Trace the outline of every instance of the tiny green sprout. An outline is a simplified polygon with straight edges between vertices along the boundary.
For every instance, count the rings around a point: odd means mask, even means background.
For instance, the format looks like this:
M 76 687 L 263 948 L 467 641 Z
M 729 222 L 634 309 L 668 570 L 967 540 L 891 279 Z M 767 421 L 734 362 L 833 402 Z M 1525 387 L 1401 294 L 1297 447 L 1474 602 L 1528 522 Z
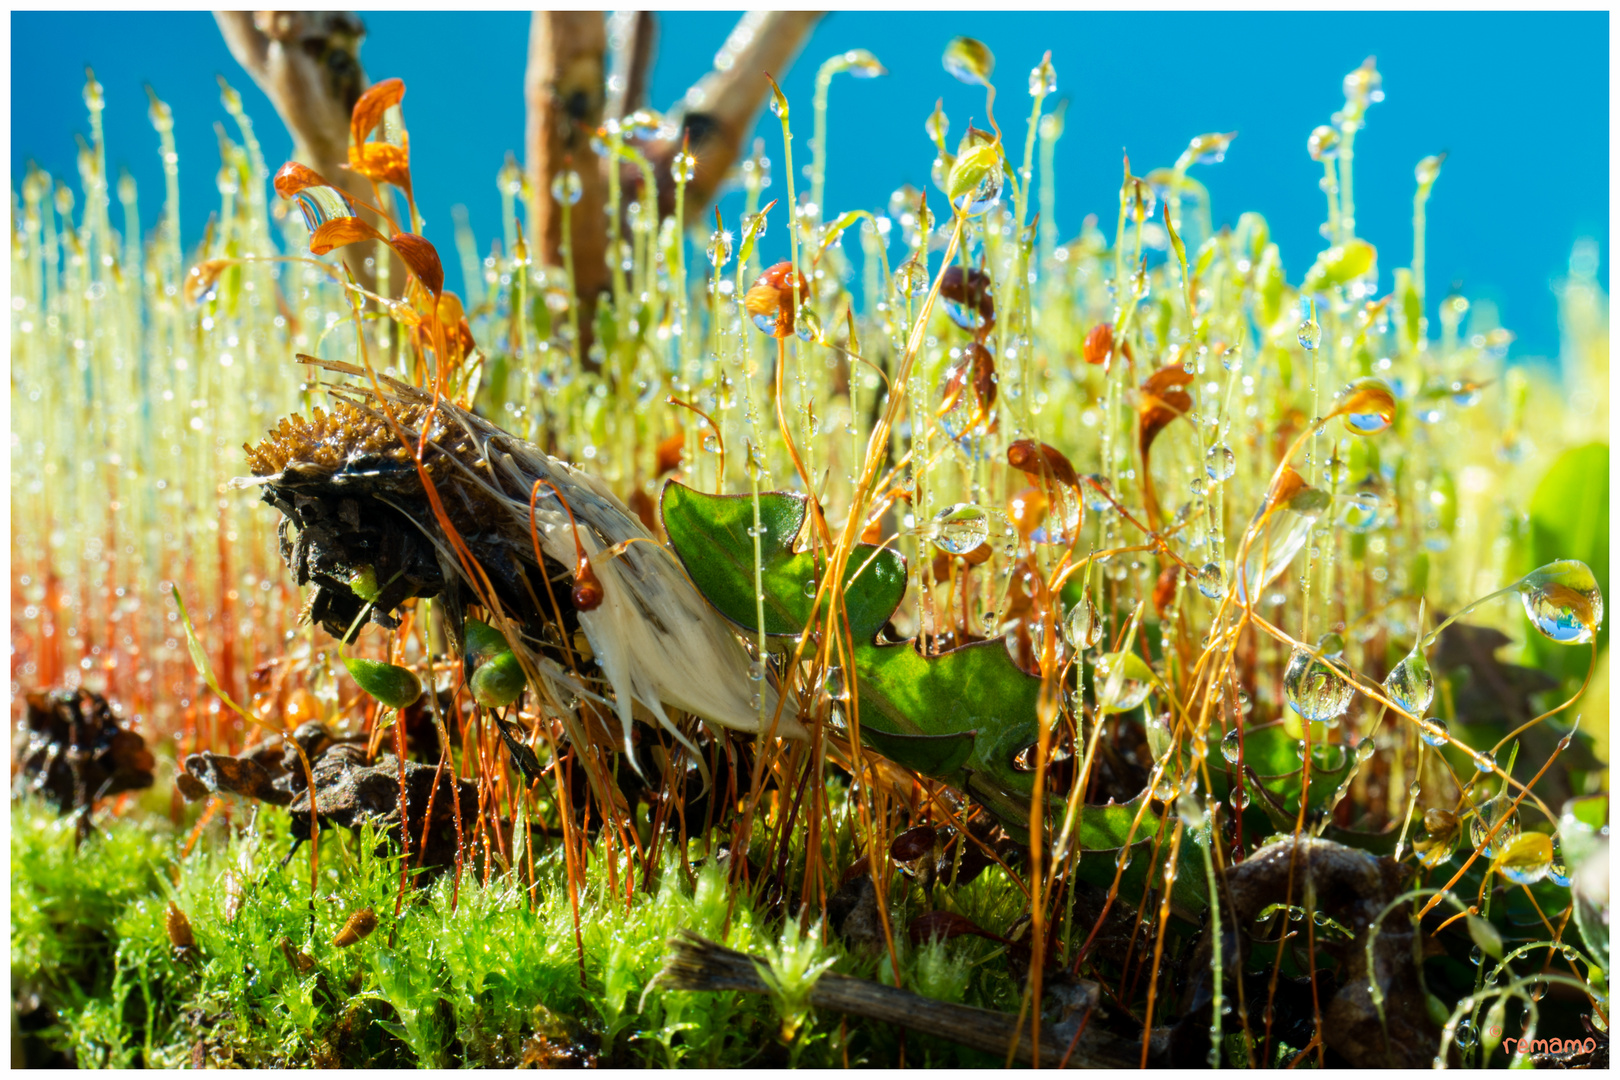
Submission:
M 1321 253 L 1307 274 L 1301 287 L 1304 293 L 1319 292 L 1348 283 L 1367 274 L 1376 261 L 1376 250 L 1372 244 L 1360 239 L 1355 239 L 1341 245 L 1336 245 Z
M 361 599 L 373 604 L 379 599 L 381 592 L 374 567 L 364 566 L 354 570 L 348 579 L 347 583 L 351 591 Z
M 999 197 L 1002 184 L 1001 150 L 999 144 L 991 143 L 976 146 L 962 153 L 952 167 L 947 185 L 947 193 L 953 205 L 966 217 L 984 213 Z
M 766 948 L 767 965 L 755 962 L 756 969 L 767 986 L 781 1024 L 780 1032 L 783 1043 L 792 1043 L 810 1013 L 810 997 L 820 976 L 835 964 L 837 954 L 824 954 L 819 942 L 820 930 L 819 925 L 801 937 L 797 922 L 789 919 L 778 943 Z
M 987 85 L 994 69 L 995 60 L 991 51 L 983 42 L 967 37 L 957 37 L 949 42 L 943 56 L 943 65 L 946 71 L 961 82 L 973 85 Z

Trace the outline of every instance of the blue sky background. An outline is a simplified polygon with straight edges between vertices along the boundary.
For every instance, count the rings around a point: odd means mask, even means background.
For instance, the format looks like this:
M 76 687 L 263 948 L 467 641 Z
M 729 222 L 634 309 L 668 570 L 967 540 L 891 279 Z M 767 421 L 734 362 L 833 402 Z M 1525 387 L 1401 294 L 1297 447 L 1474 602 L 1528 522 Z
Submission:
M 1589 235 L 1603 243 L 1602 281 L 1608 268 L 1609 90 L 1608 13 L 1281 13 L 837 12 L 824 19 L 782 86 L 795 105 L 797 161 L 808 161 L 813 71 L 826 57 L 856 46 L 872 49 L 892 74 L 879 80 L 834 79 L 831 96 L 827 209 L 880 208 L 902 182 L 926 189 L 933 152 L 922 126 L 936 98 L 943 97 L 954 140 L 971 116 L 982 119 L 983 92 L 952 80 L 939 65 L 945 42 L 961 33 L 984 40 L 996 54 L 1002 125 L 1011 144 L 1023 146 L 1027 72 L 1049 48 L 1070 111 L 1057 156 L 1059 230 L 1066 240 L 1093 211 L 1112 229 L 1123 148 L 1139 174 L 1171 162 L 1194 134 L 1236 128 L 1240 133 L 1225 162 L 1197 170 L 1211 191 L 1216 226 L 1252 209 L 1265 214 L 1295 282 L 1322 248 L 1320 167 L 1305 154 L 1306 135 L 1342 104 L 1341 78 L 1370 54 L 1377 55 L 1386 93 L 1356 143 L 1355 184 L 1358 232 L 1379 247 L 1384 288 L 1410 257 L 1412 168 L 1424 154 L 1450 151 L 1429 207 L 1428 281 L 1435 301 L 1455 282 L 1472 298 L 1496 301 L 1504 324 L 1519 334 L 1512 356 L 1557 355 L 1559 331 L 1550 281 L 1564 272 L 1572 242 Z M 73 133 L 88 131 L 82 94 L 86 63 L 106 87 L 108 161 L 133 173 L 148 227 L 160 211 L 162 179 L 142 84 L 150 82 L 175 111 L 186 243 L 197 241 L 217 197 L 215 121 L 228 123 L 213 76 L 222 72 L 241 91 L 273 168 L 290 153 L 290 142 L 268 102 L 230 57 L 208 13 L 16 13 L 12 19 L 12 183 L 30 159 L 78 187 Z M 501 232 L 495 176 L 508 150 L 521 152 L 528 13 L 367 13 L 362 61 L 371 78 L 403 77 L 417 197 L 455 288 L 461 273 L 451 251 L 451 205 L 465 204 L 482 250 Z M 650 105 L 668 108 L 709 66 L 736 14 L 688 11 L 662 14 Z M 780 184 L 780 131 L 767 113 L 762 132 Z M 739 199 L 721 204 L 731 222 Z

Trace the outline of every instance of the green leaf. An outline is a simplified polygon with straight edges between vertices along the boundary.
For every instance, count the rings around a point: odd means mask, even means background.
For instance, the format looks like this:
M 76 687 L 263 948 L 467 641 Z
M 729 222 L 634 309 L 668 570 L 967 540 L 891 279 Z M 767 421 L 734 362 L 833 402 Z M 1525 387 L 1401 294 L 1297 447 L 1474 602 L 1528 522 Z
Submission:
M 666 486 L 662 500 L 663 520 L 673 548 L 700 592 L 720 613 L 749 632 L 759 632 L 755 585 L 754 505 L 752 496 L 711 496 L 673 482 Z M 774 492 L 759 495 L 759 549 L 765 600 L 765 633 L 772 635 L 800 635 L 810 621 L 817 572 L 825 566 L 825 554 L 793 553 L 793 542 L 802 529 L 808 508 L 805 496 Z M 854 549 L 845 568 L 844 599 L 854 642 L 871 642 L 904 597 L 906 575 L 904 558 L 891 550 L 861 544 Z
M 421 696 L 422 688 L 419 678 L 407 668 L 383 662 L 361 658 L 344 657 L 343 662 L 351 676 L 364 692 L 381 703 L 390 707 L 402 709 L 412 704 Z
M 1468 931 L 1475 944 L 1487 955 L 1499 962 L 1504 954 L 1503 940 L 1500 933 L 1490 921 L 1479 916 L 1469 915 L 1466 920 Z
M 1265 809 L 1278 827 L 1292 829 L 1303 782 L 1303 764 L 1298 751 L 1300 741 L 1289 735 L 1280 721 L 1243 730 L 1243 763 L 1254 771 L 1267 791 L 1276 796 L 1286 809 L 1287 820 L 1276 819 L 1276 811 L 1263 796 L 1254 796 L 1250 803 Z M 1313 743 L 1313 760 L 1310 777 L 1309 810 L 1323 810 L 1355 764 L 1354 755 L 1341 745 Z M 1236 765 L 1211 773 L 1216 796 L 1224 798 L 1231 788 L 1230 774 L 1235 775 Z

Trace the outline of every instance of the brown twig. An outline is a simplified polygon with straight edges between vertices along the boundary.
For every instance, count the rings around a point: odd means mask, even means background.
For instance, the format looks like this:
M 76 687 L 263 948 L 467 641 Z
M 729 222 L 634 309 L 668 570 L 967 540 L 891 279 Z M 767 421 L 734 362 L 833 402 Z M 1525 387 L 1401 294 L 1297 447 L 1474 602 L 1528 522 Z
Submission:
M 1014 1059 L 1027 1065 L 1035 1059 L 1027 1030 L 1021 1030 L 1015 1016 L 990 1010 L 943 1002 L 869 980 L 827 972 L 818 979 L 809 996 L 810 1005 L 924 1033 L 982 1051 L 1001 1055 L 1016 1041 Z M 759 970 L 767 961 L 722 946 L 687 930 L 669 941 L 670 952 L 656 981 L 667 989 L 693 991 L 735 991 L 765 994 L 770 991 Z M 1112 1039 L 1092 1031 L 1081 1035 L 1078 1049 L 1070 1060 L 1075 1067 L 1127 1067 L 1132 1064 L 1114 1045 Z M 1079 1024 L 1095 1009 L 1100 992 L 1094 983 L 1079 983 L 1076 1002 L 1068 1003 L 1066 1019 L 1056 1027 L 1068 1037 L 1067 1023 Z M 1040 1046 L 1040 1063 L 1044 1067 L 1055 1067 L 1063 1060 L 1068 1038 Z

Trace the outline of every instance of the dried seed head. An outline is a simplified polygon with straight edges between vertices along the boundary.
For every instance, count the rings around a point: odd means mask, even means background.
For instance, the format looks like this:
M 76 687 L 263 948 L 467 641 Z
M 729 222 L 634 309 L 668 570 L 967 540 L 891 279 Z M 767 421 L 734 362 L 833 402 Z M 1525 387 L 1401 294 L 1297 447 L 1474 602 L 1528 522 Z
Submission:
M 1090 365 L 1103 365 L 1109 362 L 1114 347 L 1113 324 L 1104 322 L 1093 327 L 1084 340 L 1082 355 L 1084 362 Z
M 186 915 L 172 900 L 168 905 L 165 914 L 165 928 L 172 946 L 176 951 L 194 948 L 195 944 L 192 928 Z
M 331 945 L 341 948 L 355 944 L 365 938 L 376 928 L 377 918 L 373 910 L 368 907 L 353 913 L 332 940 Z

